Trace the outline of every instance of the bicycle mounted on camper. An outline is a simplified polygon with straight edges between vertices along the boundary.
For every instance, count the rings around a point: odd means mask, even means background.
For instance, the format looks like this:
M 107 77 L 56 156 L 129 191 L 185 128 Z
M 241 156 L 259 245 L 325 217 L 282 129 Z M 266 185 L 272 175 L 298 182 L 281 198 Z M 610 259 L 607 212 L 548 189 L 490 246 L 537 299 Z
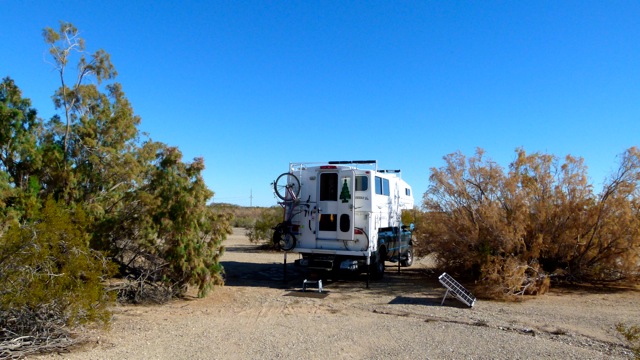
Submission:
M 283 221 L 273 228 L 274 231 L 272 241 L 276 249 L 281 250 L 288 251 L 292 249 L 296 246 L 297 240 L 296 235 L 299 235 L 299 226 L 292 224 L 291 220 L 297 215 L 303 212 L 308 212 L 310 204 L 301 204 L 298 197 L 300 193 L 300 181 L 296 176 L 290 173 L 281 173 L 273 183 L 274 190 L 277 197 L 281 199 L 278 203 L 283 209 Z

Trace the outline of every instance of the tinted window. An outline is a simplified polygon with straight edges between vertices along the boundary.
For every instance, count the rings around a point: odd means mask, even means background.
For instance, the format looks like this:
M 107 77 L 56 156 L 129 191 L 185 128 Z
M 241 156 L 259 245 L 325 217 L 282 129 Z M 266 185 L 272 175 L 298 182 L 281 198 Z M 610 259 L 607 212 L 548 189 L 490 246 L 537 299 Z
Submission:
M 320 177 L 320 201 L 337 201 L 338 197 L 338 173 L 323 173 Z
M 368 177 L 366 176 L 356 176 L 356 186 L 355 190 L 358 191 L 364 191 L 368 190 Z
M 336 217 L 338 217 L 334 214 L 322 214 L 320 215 L 319 224 L 319 230 L 322 231 L 336 231 L 337 229 L 337 224 Z
M 376 176 L 375 181 L 375 190 L 376 194 L 389 196 L 390 194 L 390 190 L 389 181 L 390 180 L 379 177 Z
M 342 214 L 340 217 L 340 230 L 343 232 L 348 232 L 350 229 L 350 216 L 347 214 Z

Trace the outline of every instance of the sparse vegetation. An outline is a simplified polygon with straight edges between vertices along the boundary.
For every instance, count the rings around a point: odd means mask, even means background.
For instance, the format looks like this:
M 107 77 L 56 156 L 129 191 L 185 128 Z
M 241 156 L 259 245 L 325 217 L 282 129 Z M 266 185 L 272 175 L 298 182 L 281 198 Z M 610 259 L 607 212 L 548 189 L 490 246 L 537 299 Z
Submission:
M 622 323 L 616 324 L 616 329 L 626 340 L 630 345 L 630 347 L 633 352 L 636 359 L 640 359 L 640 327 L 636 325 L 626 325 Z
M 231 226 L 240 228 L 249 229 L 253 227 L 256 221 L 260 216 L 261 212 L 266 208 L 260 207 L 245 207 L 233 204 L 217 203 L 209 206 L 217 213 L 222 214 L 229 214 L 232 216 L 231 221 Z

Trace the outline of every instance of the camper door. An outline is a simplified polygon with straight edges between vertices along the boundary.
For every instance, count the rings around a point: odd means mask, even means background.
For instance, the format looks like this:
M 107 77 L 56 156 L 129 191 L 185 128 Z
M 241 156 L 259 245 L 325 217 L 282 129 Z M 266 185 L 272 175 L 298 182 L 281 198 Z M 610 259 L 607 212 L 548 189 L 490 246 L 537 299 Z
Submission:
M 320 180 L 318 184 L 318 206 L 321 211 L 318 220 L 318 238 L 323 239 L 352 240 L 354 231 L 353 226 L 353 205 L 354 175 L 353 170 L 341 170 L 337 169 L 333 171 L 325 171 L 320 173 Z

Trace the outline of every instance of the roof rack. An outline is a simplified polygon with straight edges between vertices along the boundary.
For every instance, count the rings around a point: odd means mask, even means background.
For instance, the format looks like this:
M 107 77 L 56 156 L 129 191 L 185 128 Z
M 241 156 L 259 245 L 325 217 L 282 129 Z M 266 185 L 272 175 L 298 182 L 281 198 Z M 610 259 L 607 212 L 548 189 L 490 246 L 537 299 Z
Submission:
M 399 173 L 402 171 L 398 169 L 394 170 L 378 170 L 378 172 L 385 173 Z
M 376 172 L 378 171 L 378 165 L 377 160 L 342 160 L 340 161 L 329 161 L 328 164 L 331 165 L 355 165 L 355 168 L 358 168 L 358 165 L 364 165 L 370 170 L 372 170 Z
M 358 168 L 357 164 L 358 165 L 368 165 L 369 169 L 378 172 L 377 164 L 377 160 L 343 160 L 341 161 L 315 162 L 290 162 L 289 168 L 291 172 L 300 171 L 306 169 L 308 166 L 315 165 L 327 164 L 332 165 L 357 165 L 354 167 Z
M 373 164 L 377 164 L 377 160 L 350 160 L 346 161 L 329 161 L 328 164 Z

